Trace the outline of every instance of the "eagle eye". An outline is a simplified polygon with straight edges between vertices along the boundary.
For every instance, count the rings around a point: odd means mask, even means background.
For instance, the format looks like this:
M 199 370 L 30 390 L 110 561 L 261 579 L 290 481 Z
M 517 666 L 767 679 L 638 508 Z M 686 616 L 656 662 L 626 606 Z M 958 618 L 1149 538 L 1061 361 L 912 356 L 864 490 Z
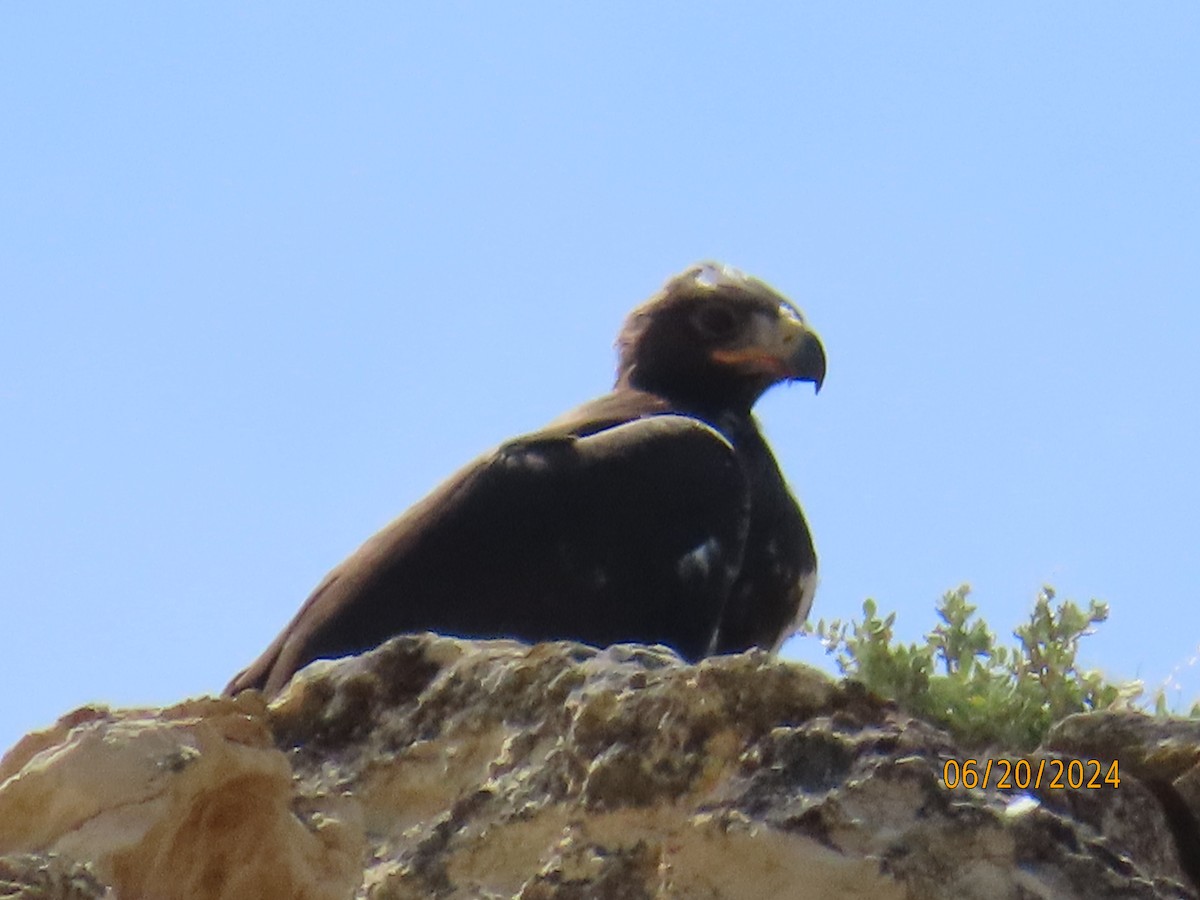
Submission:
M 707 337 L 721 338 L 728 337 L 735 329 L 738 323 L 738 318 L 733 311 L 726 306 L 714 303 L 708 303 L 701 306 L 693 316 L 693 320 L 698 330 Z

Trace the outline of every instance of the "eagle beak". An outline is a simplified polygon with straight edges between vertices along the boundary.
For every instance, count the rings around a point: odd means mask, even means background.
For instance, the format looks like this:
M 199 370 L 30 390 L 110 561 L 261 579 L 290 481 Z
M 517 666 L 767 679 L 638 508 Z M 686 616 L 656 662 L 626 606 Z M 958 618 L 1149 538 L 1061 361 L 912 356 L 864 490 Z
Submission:
M 818 393 L 824 381 L 826 370 L 826 358 L 822 343 L 816 333 L 810 329 L 796 310 L 790 304 L 780 307 L 776 315 L 762 313 L 755 316 L 747 341 L 739 347 L 718 349 L 712 352 L 712 358 L 722 364 L 736 367 L 742 371 L 766 375 L 776 380 L 805 381 L 813 382 Z
M 826 358 L 824 348 L 817 334 L 801 321 L 785 315 L 781 317 L 781 329 L 785 333 L 784 342 L 791 349 L 785 358 L 790 380 L 814 382 L 815 393 L 819 393 L 826 375 Z

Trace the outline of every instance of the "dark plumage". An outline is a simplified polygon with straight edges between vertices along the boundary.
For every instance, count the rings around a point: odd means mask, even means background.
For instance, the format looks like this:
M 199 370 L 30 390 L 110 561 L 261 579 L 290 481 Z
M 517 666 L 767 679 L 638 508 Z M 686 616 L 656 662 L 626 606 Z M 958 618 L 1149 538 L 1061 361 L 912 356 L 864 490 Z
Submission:
M 618 338 L 619 367 L 614 389 L 530 434 L 509 441 L 466 466 L 368 541 L 326 576 L 277 639 L 227 686 L 228 694 L 256 686 L 272 696 L 307 662 L 366 650 L 399 633 L 427 630 L 469 637 L 513 637 L 529 641 L 573 639 L 600 646 L 623 641 L 668 644 L 688 660 L 757 646 L 773 649 L 808 615 L 816 579 L 816 558 L 808 528 L 750 411 L 765 389 L 784 380 L 822 381 L 826 370 L 823 346 L 793 305 L 762 282 L 717 264 L 703 264 L 672 278 L 659 293 L 630 314 Z

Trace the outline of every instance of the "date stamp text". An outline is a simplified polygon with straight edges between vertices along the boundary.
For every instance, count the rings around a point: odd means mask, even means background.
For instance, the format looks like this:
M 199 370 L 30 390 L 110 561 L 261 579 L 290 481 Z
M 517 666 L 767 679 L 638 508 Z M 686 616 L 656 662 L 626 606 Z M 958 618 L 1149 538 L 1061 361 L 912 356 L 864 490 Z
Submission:
M 955 759 L 950 757 L 943 765 L 942 780 L 946 788 L 1020 790 L 1099 789 L 1120 787 L 1119 765 L 1117 760 L 1105 761 L 1094 759 L 1070 759 L 1044 758 L 1037 760 L 1018 758 Z

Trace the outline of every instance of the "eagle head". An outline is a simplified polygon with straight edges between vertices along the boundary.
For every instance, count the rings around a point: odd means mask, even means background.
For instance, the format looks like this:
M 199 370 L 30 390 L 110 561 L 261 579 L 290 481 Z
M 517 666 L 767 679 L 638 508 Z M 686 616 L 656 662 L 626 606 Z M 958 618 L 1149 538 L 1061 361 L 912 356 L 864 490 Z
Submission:
M 617 383 L 663 396 L 678 403 L 712 411 L 748 411 L 767 388 L 784 381 L 809 381 L 819 390 L 826 374 L 826 358 L 821 341 L 792 302 L 764 282 L 720 263 L 705 261 L 669 279 L 660 291 L 629 314 L 617 340 L 618 360 Z

